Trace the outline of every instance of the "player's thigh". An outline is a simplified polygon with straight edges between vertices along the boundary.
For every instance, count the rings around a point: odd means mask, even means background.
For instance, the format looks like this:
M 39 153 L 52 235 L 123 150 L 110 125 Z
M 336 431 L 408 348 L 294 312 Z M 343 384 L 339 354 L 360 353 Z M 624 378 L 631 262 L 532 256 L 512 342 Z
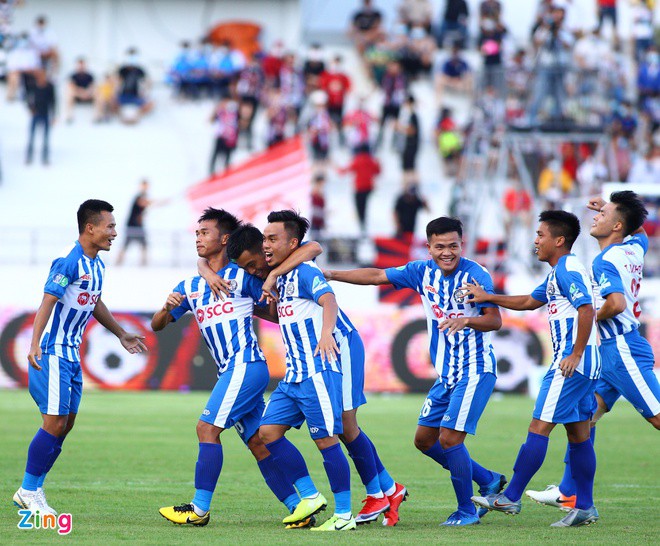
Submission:
M 299 399 L 300 406 L 304 414 L 311 437 L 315 440 L 336 435 L 343 434 L 342 411 L 342 374 L 326 370 L 312 376 L 301 383 L 301 395 Z
M 563 377 L 560 369 L 548 370 L 541 386 L 533 414 L 534 419 L 548 423 L 563 424 L 590 420 L 596 408 L 595 390 L 597 381 L 576 373 L 571 377 Z
M 357 331 L 352 331 L 349 335 L 344 337 L 340 344 L 340 353 L 339 357 L 342 371 L 342 387 L 343 409 L 345 411 L 355 409 L 367 402 L 364 393 L 365 367 L 365 351 L 363 342 Z
M 495 373 L 486 373 L 469 377 L 463 377 L 451 391 L 449 403 L 440 427 L 470 434 L 475 434 L 478 422 L 492 393 L 496 380 Z
M 80 362 L 76 362 L 72 364 L 72 375 L 70 383 L 71 387 L 69 410 L 70 414 L 78 414 L 83 392 L 83 379 L 81 366 Z M 68 423 L 68 429 L 72 428 L 74 420 Z
M 281 380 L 277 387 L 271 394 L 263 412 L 260 423 L 261 431 L 266 427 L 273 426 L 279 426 L 300 428 L 305 420 L 305 416 L 297 400 L 300 387 L 300 383 L 287 383 Z
M 242 363 L 238 364 L 221 374 L 199 419 L 202 421 L 223 429 L 230 428 L 238 421 L 247 415 L 254 412 L 256 408 L 263 410 L 263 393 L 268 383 L 268 370 L 265 362 Z M 248 440 L 258 429 L 258 420 L 256 425 L 247 437 Z
M 72 379 L 76 363 L 67 360 L 51 354 L 43 353 L 41 358 L 38 362 L 42 370 L 36 370 L 30 366 L 28 370 L 29 386 L 29 391 L 42 414 L 61 416 L 67 416 L 71 413 Z
M 418 426 L 438 429 L 442 425 L 442 421 L 450 401 L 450 392 L 443 384 L 439 378 L 431 388 L 422 406 L 418 420 Z

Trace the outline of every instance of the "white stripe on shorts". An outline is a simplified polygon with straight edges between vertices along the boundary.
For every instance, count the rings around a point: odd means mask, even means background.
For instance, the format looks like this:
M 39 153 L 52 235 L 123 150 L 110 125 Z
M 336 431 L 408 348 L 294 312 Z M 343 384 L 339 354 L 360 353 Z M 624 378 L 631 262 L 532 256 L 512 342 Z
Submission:
M 456 426 L 455 430 L 464 431 L 466 423 L 477 386 L 479 382 L 480 377 L 479 375 L 475 375 L 468 378 L 468 382 L 456 421 Z
M 235 364 L 229 384 L 214 421 L 214 425 L 220 428 L 226 428 L 226 422 L 235 402 L 244 380 L 247 365 L 244 363 L 236 365 Z
M 353 409 L 352 390 L 352 361 L 348 336 L 345 336 L 342 341 L 340 347 L 340 358 L 342 378 L 342 384 L 343 406 L 345 412 Z
M 543 421 L 552 423 L 557 404 L 564 384 L 565 378 L 562 374 L 561 370 L 557 368 L 548 391 L 543 407 L 540 418 Z
M 60 413 L 59 409 L 60 403 L 60 378 L 59 357 L 52 355 L 48 355 L 48 363 L 49 373 L 47 401 L 47 415 L 59 415 Z
M 660 413 L 660 401 L 654 395 L 648 386 L 637 365 L 631 353 L 630 349 L 623 336 L 617 334 L 616 339 L 617 348 L 628 373 L 637 389 L 653 415 Z
M 317 373 L 312 376 L 314 386 L 316 391 L 324 421 L 326 429 L 330 437 L 334 435 L 334 417 L 333 410 L 329 394 L 326 386 L 324 382 L 322 373 Z

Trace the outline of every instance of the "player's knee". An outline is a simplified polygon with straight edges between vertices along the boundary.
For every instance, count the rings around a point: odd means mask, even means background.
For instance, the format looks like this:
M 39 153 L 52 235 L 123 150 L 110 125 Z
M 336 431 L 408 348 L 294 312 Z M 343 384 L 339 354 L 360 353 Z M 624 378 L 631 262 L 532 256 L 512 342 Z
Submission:
M 221 429 L 210 424 L 200 420 L 197 424 L 196 430 L 199 441 L 203 443 L 217 443 Z
M 431 437 L 425 434 L 416 434 L 414 438 L 414 444 L 416 448 L 422 453 L 426 452 L 431 449 L 437 440 L 437 437 Z
M 259 435 L 259 433 L 255 433 L 250 439 L 247 444 L 248 449 L 249 449 L 257 461 L 260 461 L 268 457 L 270 453 L 264 444 Z
M 61 416 L 50 416 L 49 414 L 48 418 L 44 418 L 42 429 L 52 435 L 58 437 L 64 436 L 66 433 L 68 417 L 67 415 Z
M 276 435 L 274 430 L 272 430 L 267 426 L 261 426 L 258 433 L 259 438 L 264 445 L 268 444 L 277 440 L 278 436 Z
M 441 447 L 445 450 L 449 449 L 463 443 L 464 435 L 459 433 L 454 432 L 450 433 L 444 432 L 440 433 L 439 440 Z

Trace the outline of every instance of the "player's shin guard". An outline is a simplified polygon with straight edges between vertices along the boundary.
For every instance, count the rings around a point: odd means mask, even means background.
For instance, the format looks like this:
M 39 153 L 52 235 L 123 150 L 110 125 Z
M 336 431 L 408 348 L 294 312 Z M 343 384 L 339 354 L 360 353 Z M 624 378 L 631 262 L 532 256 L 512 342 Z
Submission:
M 576 501 L 575 508 L 585 510 L 590 508 L 594 505 L 593 498 L 593 487 L 596 468 L 596 457 L 592 441 L 589 439 L 579 443 L 569 443 L 569 456 L 572 470 L 572 474 L 576 485 Z
M 197 508 L 205 512 L 209 510 L 213 494 L 222 469 L 223 461 L 223 450 L 221 444 L 209 443 L 200 443 L 198 457 L 195 470 L 195 487 L 196 491 L 195 496 L 192 502 Z
M 525 488 L 535 473 L 539 470 L 542 465 L 547 452 L 548 442 L 548 437 L 530 432 L 528 432 L 527 440 L 521 447 L 517 458 L 513 468 L 514 473 L 509 485 L 503 493 L 510 500 L 516 502 L 520 499 Z
M 394 494 L 396 487 L 395 482 L 382 463 L 379 457 L 375 446 L 368 436 L 365 435 L 371 446 L 378 476 L 381 489 L 386 496 Z
M 346 444 L 349 455 L 352 459 L 354 464 L 368 495 L 375 495 L 382 494 L 380 483 L 377 472 L 372 445 L 364 432 L 360 430 L 360 434 L 351 442 Z
M 350 469 L 346 458 L 338 443 L 322 450 L 323 462 L 335 500 L 335 514 L 340 515 L 351 514 L 350 483 Z
M 567 444 L 567 447 L 564 460 L 565 464 L 565 469 L 563 478 L 559 486 L 559 490 L 564 496 L 568 497 L 576 495 L 576 485 L 572 475 L 572 470 L 570 462 L 570 444 Z M 590 433 L 591 441 L 594 446 L 595 444 L 596 427 L 592 427 Z
M 465 445 L 461 443 L 444 451 L 451 476 L 452 482 L 458 502 L 458 509 L 468 514 L 476 514 L 476 510 L 471 500 L 473 494 L 472 481 L 472 466 L 470 457 L 467 449 Z
M 277 464 L 288 480 L 295 484 L 301 497 L 310 497 L 315 495 L 318 491 L 311 479 L 305 462 L 302 456 L 296 447 L 284 437 L 282 437 L 275 441 L 265 445 L 275 459 Z
M 40 477 L 44 472 L 49 462 L 54 447 L 59 438 L 51 434 L 40 428 L 35 435 L 28 449 L 28 454 L 25 473 L 22 485 L 23 490 L 36 491 Z
M 61 453 L 62 449 L 62 445 L 65 439 L 65 435 L 58 438 L 52 451 L 48 462 L 43 472 L 39 478 L 38 483 L 38 487 L 42 487 L 46 477 L 48 473 Z
M 294 509 L 299 500 L 298 494 L 293 486 L 293 482 L 286 478 L 275 462 L 275 458 L 272 454 L 257 463 L 266 483 L 278 500 L 284 504 L 290 512 Z

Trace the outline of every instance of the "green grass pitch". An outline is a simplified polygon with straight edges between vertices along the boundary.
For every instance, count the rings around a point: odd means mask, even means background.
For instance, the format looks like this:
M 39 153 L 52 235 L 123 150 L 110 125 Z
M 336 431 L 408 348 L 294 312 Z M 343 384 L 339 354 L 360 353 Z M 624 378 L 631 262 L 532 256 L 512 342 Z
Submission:
M 0 544 L 70 542 L 102 545 L 121 542 L 152 544 L 307 544 L 311 543 L 392 544 L 484 543 L 505 544 L 562 543 L 657 544 L 660 528 L 657 506 L 660 501 L 659 434 L 623 401 L 599 425 L 596 449 L 598 458 L 595 497 L 601 518 L 597 525 L 572 529 L 552 529 L 548 526 L 564 513 L 523 500 L 523 512 L 515 518 L 496 513 L 487 515 L 482 524 L 468 528 L 445 528 L 438 526 L 455 508 L 454 492 L 447 472 L 415 450 L 412 440 L 423 396 L 370 396 L 370 402 L 358 411 L 361 425 L 375 443 L 382 459 L 394 478 L 408 486 L 410 498 L 401 508 L 401 522 L 394 529 L 375 524 L 359 527 L 356 532 L 317 536 L 306 530 L 286 531 L 280 523 L 286 512 L 267 489 L 253 459 L 233 430 L 223 433 L 224 465 L 212 507 L 211 522 L 204 528 L 177 527 L 159 516 L 158 507 L 190 501 L 193 494 L 193 473 L 197 450 L 195 425 L 208 394 L 89 392 L 84 396 L 77 424 L 46 484 L 49 502 L 59 511 L 73 514 L 73 532 L 60 538 L 54 530 L 19 530 L 17 510 L 10 500 L 22 477 L 28 444 L 41 421 L 27 391 L 0 391 L 1 440 L 0 445 L 0 481 L 3 499 L 0 520 Z M 471 455 L 483 465 L 505 473 L 508 477 L 530 419 L 533 402 L 525 397 L 494 396 L 480 421 L 478 435 L 466 441 Z M 566 438 L 560 426 L 552 434 L 546 462 L 529 486 L 538 490 L 561 479 Z M 289 438 L 302 450 L 319 490 L 332 499 L 320 456 L 305 430 L 291 432 Z M 358 512 L 365 492 L 351 463 L 354 513 Z M 332 513 L 332 500 L 321 520 Z

